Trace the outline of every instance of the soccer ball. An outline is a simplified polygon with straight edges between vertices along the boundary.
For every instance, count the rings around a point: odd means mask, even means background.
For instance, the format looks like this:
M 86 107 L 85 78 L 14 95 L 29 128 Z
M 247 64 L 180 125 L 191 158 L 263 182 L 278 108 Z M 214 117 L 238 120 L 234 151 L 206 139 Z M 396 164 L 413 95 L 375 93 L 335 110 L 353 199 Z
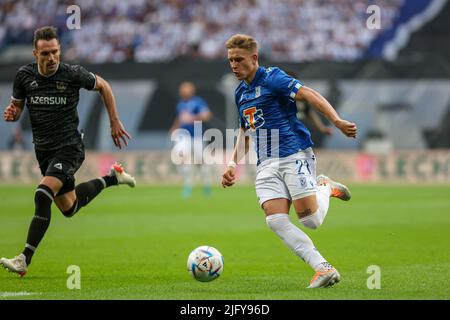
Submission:
M 218 250 L 213 247 L 209 246 L 200 246 L 192 251 L 189 255 L 187 262 L 188 271 L 193 277 L 195 279 L 202 282 L 208 282 L 213 280 L 219 277 L 223 271 L 224 265 L 224 260 L 222 254 Z

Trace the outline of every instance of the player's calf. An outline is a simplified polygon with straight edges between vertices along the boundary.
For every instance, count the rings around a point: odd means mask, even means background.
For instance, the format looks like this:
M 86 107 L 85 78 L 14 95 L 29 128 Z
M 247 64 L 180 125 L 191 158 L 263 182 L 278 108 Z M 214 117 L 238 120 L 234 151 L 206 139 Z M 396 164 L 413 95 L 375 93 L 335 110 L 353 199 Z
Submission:
M 29 265 L 31 261 L 33 255 L 40 242 L 44 236 L 47 230 L 50 223 L 51 217 L 51 205 L 53 201 L 53 191 L 46 185 L 42 184 L 36 189 L 35 196 L 35 214 L 30 224 L 30 225 L 27 237 L 27 242 L 25 248 L 23 252 L 26 258 L 26 264 Z
M 0 259 L 0 264 L 11 272 L 19 273 L 22 277 L 26 273 L 28 265 L 31 263 L 31 260 L 36 249 L 46 232 L 50 223 L 51 217 L 51 205 L 53 201 L 53 192 L 51 188 L 44 184 L 40 184 L 36 190 L 34 199 L 35 203 L 35 212 L 29 227 L 26 244 L 23 253 L 11 259 L 4 258 Z
M 85 182 L 80 184 L 75 187 L 75 193 L 76 197 L 73 201 L 73 205 L 67 210 L 60 209 L 64 216 L 69 218 L 75 215 L 81 208 L 85 206 L 93 200 L 102 190 L 111 186 L 122 184 L 126 184 L 131 187 L 135 187 L 136 183 L 135 178 L 126 172 L 121 165 L 114 164 L 111 169 L 110 174 L 102 177 Z M 69 194 L 65 194 L 60 197 L 69 196 Z

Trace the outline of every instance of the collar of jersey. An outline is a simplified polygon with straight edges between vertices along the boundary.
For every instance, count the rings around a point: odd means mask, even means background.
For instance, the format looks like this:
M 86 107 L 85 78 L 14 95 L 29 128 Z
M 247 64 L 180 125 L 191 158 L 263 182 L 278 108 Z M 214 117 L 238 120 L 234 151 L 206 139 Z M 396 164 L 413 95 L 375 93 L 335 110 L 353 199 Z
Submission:
M 61 63 L 60 61 L 58 64 L 58 67 L 54 73 L 50 75 L 45 75 L 41 73 L 40 69 L 38 64 L 36 63 L 38 71 L 39 76 L 46 78 L 49 78 L 55 75 L 59 70 Z
M 257 71 L 254 78 L 251 82 L 252 83 L 248 84 L 244 81 L 244 83 L 246 87 L 246 89 L 250 89 L 255 87 L 255 86 L 258 82 L 260 78 L 265 71 L 265 68 L 261 66 L 260 66 Z
M 194 96 L 190 97 L 190 98 L 186 100 L 180 99 L 180 102 L 183 103 L 189 103 L 193 101 L 194 101 L 196 96 Z

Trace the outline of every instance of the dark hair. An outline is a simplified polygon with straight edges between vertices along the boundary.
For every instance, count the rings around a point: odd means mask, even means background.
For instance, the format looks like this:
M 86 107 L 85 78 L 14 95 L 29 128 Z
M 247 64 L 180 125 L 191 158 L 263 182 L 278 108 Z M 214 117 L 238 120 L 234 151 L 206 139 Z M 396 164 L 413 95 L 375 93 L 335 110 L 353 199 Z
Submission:
M 57 28 L 56 28 L 52 26 L 45 26 L 35 30 L 33 42 L 34 42 L 34 47 L 36 48 L 38 40 L 48 40 L 57 39 L 59 43 L 59 40 L 57 32 Z

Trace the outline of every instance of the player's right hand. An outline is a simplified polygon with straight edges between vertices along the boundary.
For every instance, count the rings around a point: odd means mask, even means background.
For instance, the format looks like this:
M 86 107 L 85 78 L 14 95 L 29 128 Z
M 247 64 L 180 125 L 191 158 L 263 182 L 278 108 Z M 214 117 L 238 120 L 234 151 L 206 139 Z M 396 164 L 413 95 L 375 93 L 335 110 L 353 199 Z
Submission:
M 122 147 L 121 140 L 119 139 L 122 139 L 124 146 L 125 146 L 129 145 L 128 144 L 127 138 L 130 141 L 131 137 L 124 127 L 120 120 L 116 120 L 111 122 L 111 136 L 114 143 L 117 148 L 121 149 Z
M 16 121 L 19 117 L 20 113 L 20 109 L 18 109 L 13 103 L 9 103 L 11 104 L 7 106 L 4 111 L 4 120 L 8 122 L 12 122 Z
M 227 170 L 223 173 L 222 178 L 222 185 L 224 188 L 229 187 L 231 187 L 235 182 L 235 168 L 233 167 L 227 167 Z
M 189 123 L 187 124 L 193 123 L 196 119 L 196 117 L 188 112 L 187 111 L 180 113 L 179 119 L 180 123 L 184 124 Z

